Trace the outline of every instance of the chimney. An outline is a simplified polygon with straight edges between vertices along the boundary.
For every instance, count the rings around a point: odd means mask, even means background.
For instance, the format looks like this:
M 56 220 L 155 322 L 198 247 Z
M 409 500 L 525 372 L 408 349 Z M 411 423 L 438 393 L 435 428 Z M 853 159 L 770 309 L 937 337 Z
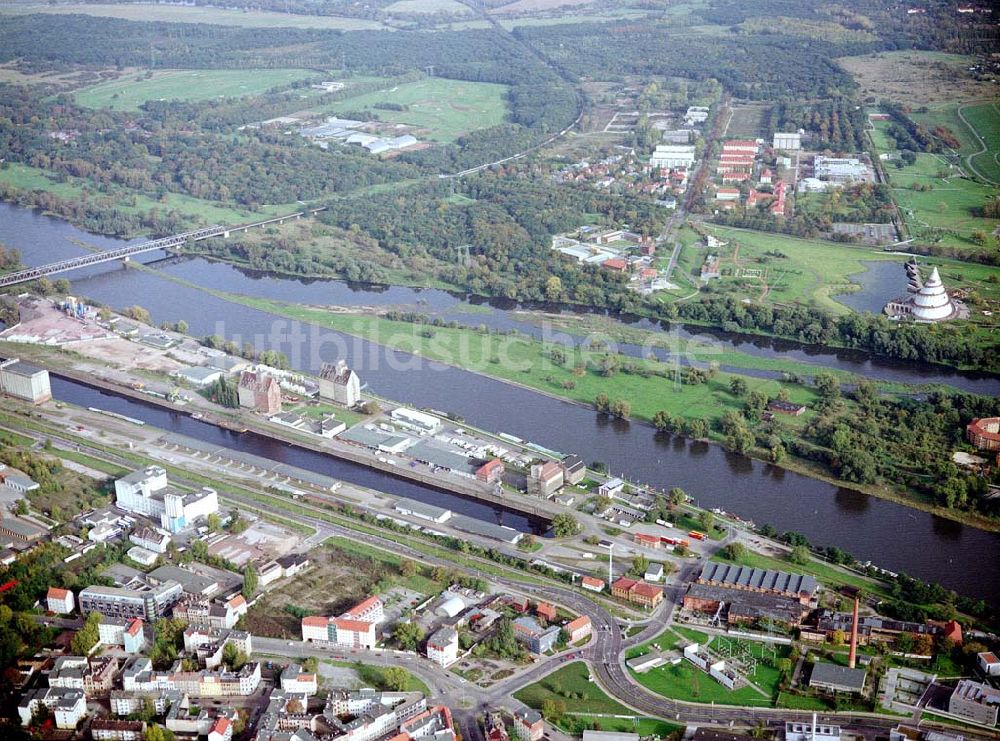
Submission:
M 856 665 L 857 641 L 858 637 L 859 605 L 858 597 L 855 597 L 854 601 L 852 625 L 850 643 L 849 662 L 848 664 L 849 668 L 854 669 Z

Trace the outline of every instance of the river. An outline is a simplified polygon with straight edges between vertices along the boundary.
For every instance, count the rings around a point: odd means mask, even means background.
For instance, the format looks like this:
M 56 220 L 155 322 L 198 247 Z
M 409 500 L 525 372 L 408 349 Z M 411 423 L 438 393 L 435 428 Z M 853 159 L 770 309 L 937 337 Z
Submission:
M 240 306 L 153 275 L 116 264 L 98 266 L 70 274 L 75 292 L 120 308 L 137 303 L 149 309 L 155 322 L 186 320 L 193 335 L 221 332 L 229 338 L 253 341 L 258 348 L 271 346 L 286 352 L 295 366 L 316 372 L 319 363 L 345 355 L 374 392 L 412 404 L 455 412 L 483 429 L 508 432 L 556 450 L 608 463 L 612 472 L 665 489 L 680 485 L 703 507 L 719 507 L 758 522 L 805 534 L 814 544 L 838 546 L 863 560 L 948 586 L 961 592 L 1000 602 L 1000 536 L 803 476 L 702 443 L 656 435 L 648 426 L 599 418 L 590 410 L 449 366 L 443 366 L 310 325 L 300 325 L 298 339 L 276 336 L 272 330 L 289 328 L 288 322 L 266 313 Z M 246 274 L 225 265 L 199 260 L 173 261 L 162 269 L 200 284 L 238 293 L 311 303 L 342 304 L 409 303 L 454 300 L 451 311 L 465 314 L 465 320 L 477 324 L 481 317 L 459 306 L 460 300 L 442 292 L 395 288 L 373 291 L 334 281 L 306 282 Z M 104 248 L 121 243 L 85 234 L 60 221 L 0 203 L 0 241 L 21 250 L 26 264 L 39 264 L 79 254 L 82 249 L 68 240 L 76 238 Z M 955 372 L 953 377 L 971 383 L 980 393 L 998 393 L 997 379 L 981 379 Z M 919 373 L 921 380 L 948 382 L 927 367 Z M 143 418 L 145 405 L 127 401 L 130 416 Z M 494 315 L 503 315 L 504 309 L 490 308 Z

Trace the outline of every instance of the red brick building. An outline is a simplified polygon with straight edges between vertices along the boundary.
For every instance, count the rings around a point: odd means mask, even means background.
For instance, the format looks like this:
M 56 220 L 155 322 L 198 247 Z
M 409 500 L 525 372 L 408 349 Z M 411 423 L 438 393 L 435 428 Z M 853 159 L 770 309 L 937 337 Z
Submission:
M 613 596 L 647 608 L 655 608 L 663 599 L 663 590 L 647 582 L 635 580 L 622 576 L 611 585 L 611 591 Z

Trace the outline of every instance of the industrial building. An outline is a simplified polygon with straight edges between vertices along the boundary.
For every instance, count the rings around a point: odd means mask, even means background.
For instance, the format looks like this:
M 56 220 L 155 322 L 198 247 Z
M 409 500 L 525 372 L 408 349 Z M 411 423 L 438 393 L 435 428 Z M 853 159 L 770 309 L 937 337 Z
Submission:
M 814 159 L 814 173 L 816 178 L 822 180 L 839 184 L 847 184 L 857 182 L 865 182 L 873 179 L 871 168 L 856 158 L 839 158 L 817 155 Z
M 238 384 L 238 400 L 240 408 L 248 408 L 269 415 L 273 415 L 281 412 L 281 390 L 277 379 L 272 375 L 263 372 L 243 371 Z
M 15 358 L 0 361 L 0 392 L 36 404 L 44 403 L 52 398 L 49 374 L 47 370 Z
M 399 424 L 423 433 L 433 434 L 439 431 L 441 427 L 441 420 L 435 416 L 404 407 L 398 407 L 390 412 L 390 416 L 393 421 Z
M 864 690 L 867 674 L 865 669 L 848 667 L 824 662 L 816 662 L 813 666 L 809 681 L 809 687 L 831 692 L 839 692 L 851 694 L 861 694 Z
M 562 467 L 558 463 L 550 462 L 536 463 L 531 466 L 527 480 L 527 490 L 529 494 L 543 498 L 547 498 L 556 493 L 564 485 L 564 475 Z
M 717 563 L 706 563 L 697 581 L 698 584 L 717 586 L 743 591 L 774 594 L 796 599 L 806 606 L 812 601 L 818 588 L 818 584 L 812 576 L 793 574 L 767 569 L 763 569 Z
M 319 394 L 321 398 L 331 400 L 338 404 L 350 408 L 354 406 L 361 400 L 360 391 L 360 379 L 356 372 L 349 368 L 345 360 L 341 359 L 335 363 L 324 363 L 321 367 L 319 379 Z
M 662 144 L 656 146 L 649 163 L 652 168 L 663 168 L 667 169 L 682 168 L 686 169 L 691 167 L 695 160 L 695 146 L 687 144 Z
M 397 501 L 394 506 L 395 510 L 400 513 L 406 515 L 411 516 L 441 524 L 449 520 L 452 516 L 451 510 L 439 507 L 414 500 L 404 498 Z
M 801 134 L 797 132 L 775 132 L 773 136 L 772 145 L 775 150 L 781 150 L 792 151 L 801 149 Z
M 191 525 L 200 518 L 218 512 L 218 497 L 216 491 L 207 487 L 195 492 L 182 492 L 169 486 L 166 471 L 160 466 L 150 466 L 145 469 L 133 472 L 115 482 L 116 505 L 125 511 L 137 513 L 160 521 L 161 527 L 171 533 L 175 533 Z

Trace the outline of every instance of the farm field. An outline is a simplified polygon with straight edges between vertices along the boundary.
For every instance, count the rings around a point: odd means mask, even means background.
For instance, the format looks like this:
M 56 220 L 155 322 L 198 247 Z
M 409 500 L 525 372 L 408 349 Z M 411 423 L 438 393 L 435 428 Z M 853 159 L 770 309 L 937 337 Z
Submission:
M 442 142 L 449 142 L 472 130 L 486 128 L 502 123 L 506 115 L 505 86 L 500 84 L 468 82 L 438 78 L 428 78 L 414 82 L 400 84 L 388 89 L 346 98 L 317 110 L 321 112 L 333 113 L 371 110 L 380 120 L 411 125 L 427 130 L 426 138 Z M 405 110 L 389 110 L 373 107 L 380 103 L 387 103 L 401 105 Z
M 143 72 L 125 75 L 120 78 L 92 86 L 79 91 L 75 95 L 76 103 L 93 108 L 108 108 L 116 110 L 137 110 L 144 102 L 158 100 L 206 100 L 223 97 L 237 97 L 255 94 L 311 76 L 315 74 L 306 70 L 297 69 L 203 70 L 166 70 L 149 73 Z
M 270 27 L 316 28 L 347 31 L 385 29 L 384 25 L 376 21 L 349 17 L 294 14 L 254 10 L 248 11 L 215 8 L 152 4 L 95 4 L 46 5 L 10 4 L 0 6 L 0 14 L 26 14 L 33 13 L 56 14 L 80 14 L 136 21 L 157 21 L 177 23 L 196 23 L 253 28 Z

